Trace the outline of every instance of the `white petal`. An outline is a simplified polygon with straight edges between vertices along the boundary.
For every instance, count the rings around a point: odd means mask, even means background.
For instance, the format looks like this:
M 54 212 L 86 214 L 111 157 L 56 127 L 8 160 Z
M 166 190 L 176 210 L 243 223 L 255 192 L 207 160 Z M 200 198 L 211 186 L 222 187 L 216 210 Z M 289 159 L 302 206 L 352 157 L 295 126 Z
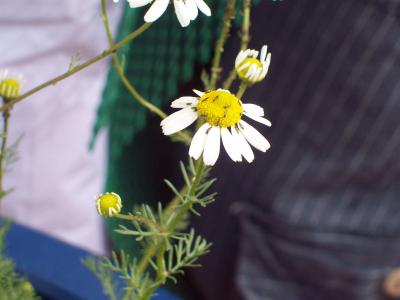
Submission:
M 247 123 L 245 121 L 241 120 L 238 127 L 245 137 L 248 142 L 254 147 L 259 150 L 263 152 L 265 152 L 270 148 L 270 144 L 264 136 L 258 131 L 253 127 Z
M 254 80 L 257 82 L 260 81 L 266 77 L 264 75 L 263 77 L 264 70 L 263 68 L 259 68 L 257 71 L 257 73 Z
M 219 156 L 220 150 L 220 142 L 221 138 L 220 129 L 219 127 L 211 127 L 211 128 L 208 133 L 205 142 L 204 149 L 203 158 L 205 165 L 209 165 L 211 166 L 215 164 Z
M 153 22 L 155 21 L 164 13 L 168 6 L 169 2 L 169 0 L 155 0 L 155 1 L 147 12 L 144 17 L 145 22 Z
M 186 0 L 186 6 L 188 15 L 190 19 L 191 20 L 195 20 L 197 18 L 198 14 L 198 8 L 194 0 Z
M 270 127 L 272 126 L 271 122 L 267 119 L 263 117 L 255 115 L 250 113 L 244 112 L 244 116 L 245 115 L 250 118 L 267 126 Z
M 218 88 L 218 91 L 223 91 L 230 94 L 232 93 L 230 91 L 226 89 Z
M 204 123 L 198 130 L 195 134 L 191 142 L 191 144 L 189 150 L 189 156 L 190 156 L 197 160 L 201 155 L 203 151 L 205 142 L 207 135 L 207 133 L 211 125 L 207 123 Z
M 237 128 L 233 127 L 231 127 L 231 129 L 232 135 L 238 148 L 238 149 L 246 160 L 250 163 L 254 160 L 254 154 L 251 148 L 243 135 L 239 132 Z
M 247 56 L 245 52 L 246 51 L 241 50 L 237 56 L 235 62 L 235 67 L 237 68 L 243 61 Z
M 231 134 L 227 128 L 221 128 L 221 132 L 222 140 L 224 147 L 227 153 L 234 162 L 238 162 L 242 161 L 242 158 L 239 150 L 237 144 L 236 144 L 234 139 Z
M 248 78 L 250 81 L 255 82 L 256 77 L 259 75 L 259 71 L 261 74 L 262 70 L 263 69 L 260 69 L 257 65 L 252 71 Z
M 174 0 L 175 13 L 176 13 L 178 20 L 180 23 L 182 27 L 187 27 L 190 23 L 190 18 L 189 13 L 186 6 L 182 0 Z
M 252 58 L 257 58 L 259 53 L 259 51 L 252 49 L 254 50 L 250 50 L 250 56 L 254 57 Z
M 264 79 L 267 74 L 269 69 L 269 68 L 271 60 L 271 54 L 270 52 L 267 56 L 266 60 L 263 64 L 263 71 L 262 76 Z
M 252 75 L 253 75 L 257 68 L 257 65 L 253 64 L 252 64 L 247 71 L 245 75 L 245 78 L 250 79 Z
M 272 54 L 270 53 L 268 53 L 266 60 L 267 67 L 269 68 L 271 60 L 271 58 Z
M 261 50 L 260 57 L 260 61 L 263 61 L 261 62 L 265 61 L 267 54 L 267 49 L 268 51 L 267 45 L 264 45 Z
M 164 134 L 166 135 L 170 135 L 175 133 L 191 125 L 198 117 L 197 113 L 191 108 L 184 108 L 170 115 L 161 122 L 162 129 Z
M 153 1 L 154 0 L 128 0 L 129 6 L 132 8 L 141 7 L 146 5 Z
M 243 70 L 248 67 L 251 63 L 248 61 L 247 62 L 241 65 L 239 65 L 241 66 L 237 68 L 238 73 L 239 72 Z
M 253 115 L 258 116 L 264 116 L 264 109 L 262 107 L 255 104 L 249 103 L 244 103 L 246 104 L 242 104 L 244 112 L 246 112 Z
M 175 100 L 171 103 L 171 107 L 176 108 L 181 108 L 192 107 L 196 106 L 198 101 L 196 97 L 184 96 L 186 97 L 181 97 Z
M 195 89 L 192 89 L 194 90 L 192 91 L 200 97 L 202 97 L 205 93 Z
M 197 6 L 201 12 L 207 16 L 211 16 L 211 11 L 207 4 L 202 0 L 194 0 Z
M 254 75 L 254 81 L 256 81 L 256 82 L 261 80 L 262 79 L 263 79 L 261 75 L 262 75 L 263 71 L 263 68 L 257 68 L 257 70 L 255 74 Z

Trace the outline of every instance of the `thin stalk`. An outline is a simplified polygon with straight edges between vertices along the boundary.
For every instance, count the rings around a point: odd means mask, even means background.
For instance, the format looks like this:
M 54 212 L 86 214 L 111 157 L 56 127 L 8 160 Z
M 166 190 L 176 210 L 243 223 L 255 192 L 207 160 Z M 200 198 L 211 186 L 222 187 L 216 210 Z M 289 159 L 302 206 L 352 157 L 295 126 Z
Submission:
M 188 194 L 189 200 L 182 206 L 172 222 L 171 223 L 168 229 L 172 232 L 175 230 L 178 225 L 186 215 L 188 211 L 192 208 L 193 204 L 190 200 L 195 194 L 196 190 L 196 189 L 202 178 L 202 177 L 205 167 L 204 163 L 201 157 L 196 162 L 196 170 L 191 187 L 188 192 Z
M 99 61 L 113 54 L 119 49 L 133 40 L 139 36 L 151 26 L 151 23 L 146 23 L 128 35 L 122 40 L 100 54 L 94 57 L 64 73 L 28 91 L 20 96 L 11 99 L 0 108 L 0 112 L 5 112 L 3 111 L 9 110 L 16 104 L 44 89 L 50 86 L 54 85 L 63 80 L 86 68 Z
M 241 99 L 248 87 L 248 84 L 244 82 L 243 81 L 240 85 L 239 89 L 236 95 L 237 98 L 240 99 Z
M 114 65 L 121 80 L 128 90 L 139 103 L 161 118 L 164 119 L 167 115 L 160 109 L 145 99 L 132 85 L 125 75 L 119 60 L 117 53 L 113 53 L 112 56 Z M 165 246 L 163 240 L 159 243 L 155 243 L 151 244 L 146 248 L 145 252 L 138 265 L 136 274 L 136 278 L 132 277 L 131 285 L 135 286 L 137 285 L 137 281 L 146 271 L 148 267 L 150 259 L 156 255 L 158 249 L 158 266 L 160 269 L 161 258 L 163 258 L 165 250 Z M 114 44 L 109 24 L 106 6 L 106 0 L 102 0 L 102 13 L 103 21 L 106 31 L 108 42 L 112 48 Z M 190 143 L 191 137 L 183 131 L 176 134 L 186 143 Z M 144 299 L 149 298 L 153 293 L 153 289 L 149 289 L 144 295 Z M 127 289 L 124 295 L 124 299 L 128 299 L 130 297 L 132 289 Z M 156 274 L 159 282 L 164 273 L 163 269 Z M 132 219 L 124 215 L 118 215 L 117 217 L 127 220 Z
M 235 66 L 230 73 L 228 77 L 225 81 L 223 85 L 223 89 L 229 90 L 232 84 L 236 78 L 237 76 L 237 72 Z
M 116 52 L 112 54 L 113 63 L 121 80 L 125 86 L 132 95 L 137 102 L 148 109 L 150 111 L 158 116 L 162 119 L 166 118 L 168 116 L 163 111 L 142 96 L 137 90 L 131 83 L 126 76 L 119 60 L 118 54 Z M 112 47 L 115 45 L 114 42 L 109 24 L 107 10 L 106 1 L 102 0 L 102 15 L 104 26 L 106 30 L 107 37 L 110 47 Z M 180 140 L 189 145 L 191 138 L 186 132 L 180 132 L 175 135 L 178 136 Z
M 244 50 L 248 48 L 248 46 L 250 39 L 250 27 L 251 23 L 250 22 L 251 4 L 251 0 L 243 0 L 243 20 L 242 24 L 241 41 L 241 50 Z
M 10 114 L 8 110 L 7 110 L 3 112 L 3 128 L 1 145 L 0 162 L 0 200 L 4 194 L 5 194 L 3 181 L 5 169 L 5 162 L 7 147 L 8 136 L 9 120 Z
M 212 62 L 210 83 L 208 89 L 213 91 L 216 87 L 219 76 L 221 72 L 221 66 L 220 68 L 222 54 L 224 47 L 226 41 L 229 35 L 232 23 L 232 19 L 234 18 L 235 12 L 235 8 L 236 0 L 227 0 L 227 3 L 225 9 L 222 27 L 221 34 L 216 43 L 214 53 L 214 57 Z
M 176 228 L 192 207 L 194 203 L 190 199 L 195 195 L 197 187 L 200 183 L 203 177 L 205 166 L 201 158 L 196 161 L 196 167 L 195 176 L 193 177 L 191 187 L 188 191 L 188 201 L 184 205 L 180 207 L 178 212 L 168 228 L 169 232 L 174 232 Z M 141 298 L 141 300 L 148 300 L 155 291 L 159 287 L 163 284 L 167 275 L 164 270 L 164 266 L 161 266 L 161 271 L 157 269 L 157 280 L 153 286 L 146 290 L 144 294 Z M 161 242 L 159 249 L 157 260 L 157 267 L 160 268 L 159 264 L 163 263 L 163 260 L 165 252 L 165 243 Z M 153 252 L 151 258 L 157 253 L 157 249 L 152 248 Z
M 243 0 L 243 18 L 240 37 L 241 37 L 241 50 L 246 50 L 248 47 L 250 39 L 250 28 L 251 24 L 250 20 L 251 8 L 251 0 Z M 223 88 L 229 90 L 232 84 L 235 80 L 237 76 L 236 68 L 234 67 L 233 69 L 226 80 L 223 85 Z

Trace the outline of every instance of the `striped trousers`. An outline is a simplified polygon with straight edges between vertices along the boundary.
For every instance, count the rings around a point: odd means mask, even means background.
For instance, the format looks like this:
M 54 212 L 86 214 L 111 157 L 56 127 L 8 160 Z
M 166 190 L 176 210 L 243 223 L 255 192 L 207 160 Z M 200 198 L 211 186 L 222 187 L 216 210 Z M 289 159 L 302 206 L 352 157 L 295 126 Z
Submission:
M 273 125 L 271 129 L 258 128 L 270 139 L 273 148 L 266 154 L 256 154 L 255 163 L 235 165 L 226 158 L 217 168 L 219 199 L 204 213 L 206 220 L 195 220 L 196 228 L 214 243 L 213 252 L 204 259 L 204 269 L 192 273 L 191 278 L 202 294 L 201 299 L 302 300 L 370 300 L 390 299 L 394 292 L 385 288 L 388 279 L 397 279 L 391 272 L 400 266 L 400 1 L 378 0 L 285 0 L 281 2 L 264 1 L 254 10 L 251 46 L 256 49 L 267 42 L 272 55 L 270 73 L 265 81 L 251 89 L 244 96 L 245 101 L 254 102 L 264 107 Z M 233 37 L 226 49 L 225 69 L 229 70 L 236 54 L 238 39 Z

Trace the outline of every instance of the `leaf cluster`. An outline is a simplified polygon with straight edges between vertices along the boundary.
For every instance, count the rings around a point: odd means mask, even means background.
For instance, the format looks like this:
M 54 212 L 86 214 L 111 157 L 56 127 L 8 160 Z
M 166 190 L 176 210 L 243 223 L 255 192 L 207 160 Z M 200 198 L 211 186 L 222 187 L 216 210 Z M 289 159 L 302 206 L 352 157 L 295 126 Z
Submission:
M 37 300 L 40 298 L 35 295 L 35 292 L 31 284 L 27 280 L 16 273 L 14 264 L 11 259 L 10 259 L 4 255 L 4 237 L 8 230 L 10 226 L 10 222 L 3 222 L 0 227 L 0 300 Z
M 144 245 L 146 249 L 155 250 L 150 253 L 144 253 L 140 260 L 130 258 L 123 251 L 118 255 L 114 252 L 111 259 L 105 258 L 97 259 L 91 258 L 86 260 L 86 264 L 98 277 L 102 283 L 104 292 L 113 300 L 149 299 L 155 290 L 169 279 L 176 283 L 178 275 L 183 275 L 186 268 L 199 266 L 198 259 L 209 252 L 211 245 L 203 237 L 196 235 L 194 228 L 185 233 L 188 227 L 188 220 L 190 213 L 200 215 L 196 207 L 205 207 L 215 200 L 216 193 L 206 193 L 215 181 L 215 179 L 207 179 L 210 170 L 206 168 L 199 170 L 191 159 L 186 167 L 181 161 L 180 169 L 186 186 L 180 190 L 169 180 L 164 180 L 175 196 L 168 206 L 164 207 L 159 203 L 156 210 L 147 205 L 142 205 L 136 208 L 124 218 L 131 220 L 131 226 L 121 226 L 116 230 L 119 234 L 131 236 Z

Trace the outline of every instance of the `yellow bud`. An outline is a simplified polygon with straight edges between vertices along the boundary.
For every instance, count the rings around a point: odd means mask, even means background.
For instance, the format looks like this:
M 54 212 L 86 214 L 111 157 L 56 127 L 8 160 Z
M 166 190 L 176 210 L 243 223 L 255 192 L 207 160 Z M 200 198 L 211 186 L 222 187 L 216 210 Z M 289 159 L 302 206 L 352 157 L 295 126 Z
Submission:
M 6 79 L 1 81 L 0 82 L 0 96 L 4 97 L 5 98 L 11 98 L 16 97 L 20 95 L 21 87 L 21 83 L 14 79 Z
M 111 217 L 120 213 L 122 208 L 122 204 L 121 199 L 119 195 L 111 192 L 112 193 L 106 193 L 99 196 L 96 201 L 96 207 L 99 214 L 106 217 Z
M 250 69 L 255 71 L 258 70 L 262 70 L 263 67 L 261 62 L 258 59 L 249 57 L 251 58 L 247 58 L 241 63 L 239 65 L 236 69 L 239 76 L 242 80 L 252 82 L 256 82 L 260 80 L 257 78 L 252 79 L 254 80 L 250 80 L 250 77 L 248 73 Z
M 18 97 L 21 93 L 22 86 L 24 81 L 22 76 L 20 74 L 16 74 L 12 73 L 7 70 L 0 70 L 0 97 L 5 98 L 3 99 Z

